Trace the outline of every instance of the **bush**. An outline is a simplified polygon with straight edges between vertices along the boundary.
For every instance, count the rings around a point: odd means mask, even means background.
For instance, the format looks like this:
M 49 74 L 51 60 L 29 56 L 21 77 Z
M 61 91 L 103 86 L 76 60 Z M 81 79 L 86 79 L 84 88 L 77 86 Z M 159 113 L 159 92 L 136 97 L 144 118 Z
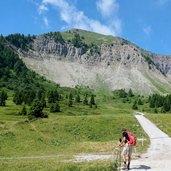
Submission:
M 132 107 L 132 109 L 137 110 L 138 110 L 137 102 L 135 101 Z
M 50 112 L 60 112 L 60 107 L 58 102 L 51 104 L 50 108 Z
M 25 105 L 24 105 L 21 111 L 21 112 L 18 113 L 21 115 L 27 115 L 27 111 Z
M 37 99 L 36 98 L 33 102 L 33 103 L 30 109 L 30 113 L 28 115 L 28 119 L 30 119 L 30 120 L 34 118 L 47 118 L 47 114 L 46 116 L 43 112 L 43 108 L 44 108 L 42 103 Z

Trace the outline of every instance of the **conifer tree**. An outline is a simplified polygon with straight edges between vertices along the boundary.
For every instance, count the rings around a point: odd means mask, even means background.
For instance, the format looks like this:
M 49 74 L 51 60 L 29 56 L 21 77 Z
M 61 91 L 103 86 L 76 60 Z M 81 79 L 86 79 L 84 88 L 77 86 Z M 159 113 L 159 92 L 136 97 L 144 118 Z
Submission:
M 89 104 L 91 105 L 95 105 L 95 101 L 94 97 L 96 97 L 92 94 L 90 98 L 90 100 Z
M 155 106 L 154 111 L 154 113 L 158 113 L 158 110 Z
M 119 89 L 119 97 L 122 98 L 126 98 L 127 96 L 127 92 L 126 94 L 125 89 L 121 89 L 120 91 Z
M 88 105 L 88 102 L 87 95 L 85 95 L 83 102 L 84 105 Z
M 27 111 L 25 105 L 23 105 L 21 112 L 18 113 L 21 115 L 27 115 Z
M 50 112 L 60 112 L 60 107 L 58 102 L 54 103 L 52 103 L 50 108 Z
M 68 106 L 71 107 L 73 106 L 73 96 L 71 92 L 70 93 L 68 97 Z
M 53 91 L 49 91 L 47 96 L 48 100 L 48 103 L 54 103 L 55 101 L 54 95 Z
M 53 92 L 53 96 L 55 101 L 59 101 L 60 97 L 60 96 L 57 90 L 54 90 Z
M 8 97 L 6 92 L 4 90 L 0 92 L 0 106 L 5 106 L 6 105 L 6 101 Z
M 132 107 L 132 109 L 137 110 L 138 109 L 137 102 L 135 101 Z
M 42 90 L 38 90 L 37 95 L 37 97 L 40 101 L 44 95 L 44 92 Z
M 30 109 L 30 114 L 29 112 L 28 116 L 29 119 L 38 118 L 42 118 L 47 116 L 43 113 L 43 108 L 44 108 L 41 102 L 37 99 L 36 98 L 33 102 L 33 103 Z
M 133 97 L 134 95 L 132 89 L 129 89 L 128 94 L 129 97 Z
M 137 103 L 139 104 L 137 105 L 143 105 L 143 103 L 141 99 L 139 98 Z
M 163 104 L 163 111 L 167 112 L 170 111 L 170 105 L 169 100 L 166 96 L 164 103 Z
M 41 100 L 40 100 L 43 107 L 45 108 L 46 106 L 46 101 L 44 96 L 42 96 Z
M 13 98 L 13 102 L 17 105 L 21 105 L 23 102 L 23 92 L 20 91 L 16 91 Z
M 81 99 L 80 100 L 80 96 L 81 95 L 77 94 L 75 100 L 75 102 L 80 103 Z
M 24 94 L 24 100 L 25 104 L 31 105 L 34 100 L 36 97 L 36 92 L 33 90 L 28 90 L 30 91 L 25 91 Z

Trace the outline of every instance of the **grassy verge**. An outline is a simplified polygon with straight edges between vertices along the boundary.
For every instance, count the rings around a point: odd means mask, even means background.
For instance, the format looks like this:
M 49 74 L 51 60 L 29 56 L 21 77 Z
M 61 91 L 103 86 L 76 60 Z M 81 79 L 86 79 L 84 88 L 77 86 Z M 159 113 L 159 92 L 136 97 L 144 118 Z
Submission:
M 170 136 L 171 136 L 171 115 L 169 114 L 163 114 L 157 113 L 159 114 L 150 114 L 146 115 L 147 117 L 148 118 L 158 126 L 156 127 L 160 127 L 159 128 Z
M 48 160 L 44 159 L 37 159 L 35 160 L 31 159 L 33 160 L 11 161 L 6 161 L 2 164 L 1 162 L 0 164 L 0 168 L 3 170 L 8 170 L 12 171 L 16 170 L 21 171 L 25 170 L 30 171 L 35 170 L 48 171 L 46 170 L 55 171 L 115 171 L 113 163 L 108 161 L 109 162 L 98 161 L 94 162 L 82 163 L 60 163 L 55 159 Z

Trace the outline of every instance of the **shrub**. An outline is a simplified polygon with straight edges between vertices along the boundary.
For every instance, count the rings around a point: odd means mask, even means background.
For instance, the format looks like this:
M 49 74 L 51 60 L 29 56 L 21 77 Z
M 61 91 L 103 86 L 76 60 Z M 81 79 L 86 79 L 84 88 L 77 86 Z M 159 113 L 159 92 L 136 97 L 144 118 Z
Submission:
M 29 119 L 38 118 L 44 118 L 48 116 L 43 113 L 43 108 L 44 108 L 42 103 L 37 99 L 36 98 L 33 102 L 32 106 L 31 106 L 29 115 L 28 116 Z

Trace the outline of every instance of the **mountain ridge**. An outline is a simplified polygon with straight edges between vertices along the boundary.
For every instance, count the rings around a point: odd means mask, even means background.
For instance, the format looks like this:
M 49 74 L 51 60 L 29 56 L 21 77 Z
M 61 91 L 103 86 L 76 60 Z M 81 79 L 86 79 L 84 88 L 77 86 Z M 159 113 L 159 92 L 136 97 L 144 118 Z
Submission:
M 117 37 L 107 36 L 92 32 L 77 29 L 73 29 L 65 32 L 52 32 L 45 34 L 36 36 L 31 39 L 26 44 L 28 48 L 23 50 L 22 47 L 17 47 L 17 52 L 22 60 L 25 62 L 26 66 L 49 79 L 64 86 L 74 87 L 81 84 L 95 88 L 102 86 L 111 90 L 118 89 L 131 89 L 142 94 L 148 94 L 156 92 L 163 93 L 169 92 L 171 85 L 171 60 L 169 55 L 160 55 L 144 50 L 133 43 L 127 40 Z

